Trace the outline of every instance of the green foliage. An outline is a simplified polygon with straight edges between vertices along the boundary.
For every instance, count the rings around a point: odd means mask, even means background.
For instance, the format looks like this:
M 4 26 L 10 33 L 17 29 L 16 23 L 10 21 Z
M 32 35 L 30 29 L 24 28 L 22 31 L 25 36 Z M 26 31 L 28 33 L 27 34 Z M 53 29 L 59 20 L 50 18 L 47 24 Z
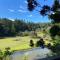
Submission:
M 4 56 L 11 55 L 10 48 L 11 47 L 8 47 L 4 49 L 7 51 L 4 52 Z
M 13 53 L 9 51 L 10 49 L 10 47 L 5 48 L 6 51 L 2 52 L 0 49 L 0 60 L 9 60 L 9 55 L 11 55 Z
M 45 16 L 47 12 L 51 11 L 50 10 L 50 6 L 46 5 L 45 4 L 40 12 L 41 15 Z
M 50 49 L 55 53 L 60 54 L 60 44 L 56 43 L 52 46 L 51 47 Z
M 48 43 L 47 46 L 50 50 L 52 46 L 51 43 Z
M 27 0 L 28 4 L 28 9 L 31 11 L 35 9 L 35 7 L 39 4 L 35 1 L 37 0 Z
M 19 31 L 16 35 L 19 36 L 23 36 L 23 33 Z
M 28 31 L 24 31 L 26 32 L 23 32 L 23 36 L 29 36 L 30 35 Z
M 0 32 L 0 37 L 9 36 L 13 35 L 11 34 L 15 32 L 12 32 L 12 21 L 6 18 L 2 18 L 1 20 L 0 18 L 0 30 L 1 34 Z
M 53 26 L 52 26 L 50 30 L 51 36 L 52 38 L 56 36 L 57 35 L 59 35 L 58 31 L 59 32 L 60 31 L 60 27 L 55 25 Z
M 34 43 L 33 40 L 30 40 L 30 46 L 33 47 L 34 47 Z
M 38 38 L 37 33 L 36 31 L 31 31 L 31 37 L 34 38 Z
M 39 29 L 43 29 L 44 27 L 44 29 L 48 27 L 50 24 L 51 23 L 38 23 L 28 22 L 24 22 L 26 21 L 16 19 L 13 21 L 9 19 L 5 18 L 1 18 L 0 21 L 0 37 L 13 36 L 19 35 L 19 36 L 23 35 L 28 36 L 29 35 L 28 31 L 36 31 L 39 27 Z M 26 33 L 26 31 L 27 31 L 27 32 Z M 23 32 L 25 33 L 22 33 Z M 35 35 L 36 35 L 36 34 L 35 33 Z
M 0 49 L 0 60 L 3 60 L 3 53 Z
M 36 47 L 41 47 L 39 46 L 43 47 L 44 46 L 44 42 L 42 38 L 40 40 L 36 42 Z
M 60 23 L 60 0 L 54 0 L 53 5 L 51 6 L 44 4 L 44 5 L 37 3 L 37 0 L 30 0 L 26 1 L 28 2 L 27 6 L 28 4 L 28 9 L 29 11 L 33 11 L 35 8 L 40 6 L 40 10 L 39 13 L 43 16 L 48 16 L 48 19 L 49 17 L 54 24 L 56 23 Z M 60 33 L 60 27 L 57 26 L 59 25 L 51 27 L 50 31 L 51 35 L 52 38 L 56 36 L 56 34 L 57 36 L 59 32 Z M 35 6 L 34 1 L 36 1 L 36 5 Z M 60 35 L 60 34 L 59 34 L 59 35 Z
M 52 11 L 56 12 L 60 7 L 60 2 L 59 4 L 60 1 L 58 0 L 54 0 L 54 3 L 52 7 Z
M 29 31 L 26 31 L 22 32 L 22 31 L 18 33 L 17 36 L 29 36 L 30 35 Z
M 55 13 L 50 15 L 49 18 L 53 19 L 52 20 L 52 22 L 56 23 L 60 23 L 60 11 L 59 11 L 55 12 Z

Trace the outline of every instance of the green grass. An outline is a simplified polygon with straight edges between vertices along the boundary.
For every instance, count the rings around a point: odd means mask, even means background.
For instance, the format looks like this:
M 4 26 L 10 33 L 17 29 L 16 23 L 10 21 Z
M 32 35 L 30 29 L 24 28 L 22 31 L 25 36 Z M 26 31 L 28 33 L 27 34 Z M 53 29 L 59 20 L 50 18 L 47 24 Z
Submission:
M 13 50 L 19 50 L 32 48 L 29 46 L 29 41 L 32 39 L 34 42 L 35 44 L 37 40 L 40 40 L 37 38 L 31 38 L 30 36 L 20 37 L 16 36 L 18 37 L 8 37 L 10 38 L 7 37 L 3 39 L 0 39 L 0 48 L 3 52 L 5 49 L 5 48 L 10 47 L 12 51 Z M 43 35 L 43 33 L 38 32 L 38 35 L 42 37 Z M 49 41 L 48 40 L 44 42 L 46 42 L 46 45 Z
M 0 39 L 0 48 L 1 50 L 5 50 L 6 47 L 10 47 L 12 49 L 10 50 L 15 50 L 26 49 L 30 48 L 29 44 L 29 40 L 33 38 L 30 37 L 29 36 L 25 37 L 14 37 L 8 38 Z M 38 39 L 32 39 L 36 41 Z

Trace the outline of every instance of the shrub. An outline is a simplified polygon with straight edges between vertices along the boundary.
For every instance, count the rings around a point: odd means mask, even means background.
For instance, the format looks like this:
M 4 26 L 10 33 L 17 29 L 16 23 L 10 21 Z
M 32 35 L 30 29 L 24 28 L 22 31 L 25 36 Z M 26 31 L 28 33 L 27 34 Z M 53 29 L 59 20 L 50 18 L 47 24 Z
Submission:
M 59 35 L 60 29 L 60 27 L 56 25 L 55 25 L 53 26 L 52 26 L 50 30 L 50 34 L 52 38 L 53 40 L 55 36 L 58 35 Z
M 38 37 L 36 32 L 34 31 L 32 31 L 30 35 L 31 35 L 32 38 L 37 38 Z
M 51 43 L 48 43 L 47 46 L 50 50 L 52 46 L 51 47 Z
M 0 49 L 0 60 L 3 60 L 3 53 Z
M 25 31 L 23 34 L 23 36 L 29 36 L 29 32 Z
M 10 48 L 11 47 L 7 47 L 6 49 L 5 47 L 4 56 L 11 55 Z
M 36 47 L 41 47 L 39 46 L 44 47 L 44 42 L 42 38 L 40 40 L 36 42 Z
M 60 44 L 59 43 L 55 43 L 54 46 L 52 46 L 51 50 L 56 53 L 59 54 L 60 52 Z
M 22 32 L 18 32 L 17 35 L 18 36 L 23 36 L 23 33 Z
M 21 31 L 16 35 L 19 36 L 29 36 L 30 35 L 28 31 L 21 32 Z
M 34 47 L 34 43 L 33 40 L 30 40 L 30 46 L 33 47 Z

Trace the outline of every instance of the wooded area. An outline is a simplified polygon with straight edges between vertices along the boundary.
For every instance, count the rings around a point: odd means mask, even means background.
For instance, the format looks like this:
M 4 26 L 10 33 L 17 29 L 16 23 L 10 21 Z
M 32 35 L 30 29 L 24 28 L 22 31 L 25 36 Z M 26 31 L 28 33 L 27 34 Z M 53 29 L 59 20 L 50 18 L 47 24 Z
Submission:
M 34 31 L 39 28 L 41 30 L 43 27 L 44 29 L 51 25 L 51 23 L 36 23 L 30 22 L 26 22 L 22 20 L 19 20 L 17 19 L 13 21 L 9 19 L 5 18 L 1 18 L 0 21 L 0 37 L 13 36 L 19 35 L 18 34 L 18 33 L 26 31 Z

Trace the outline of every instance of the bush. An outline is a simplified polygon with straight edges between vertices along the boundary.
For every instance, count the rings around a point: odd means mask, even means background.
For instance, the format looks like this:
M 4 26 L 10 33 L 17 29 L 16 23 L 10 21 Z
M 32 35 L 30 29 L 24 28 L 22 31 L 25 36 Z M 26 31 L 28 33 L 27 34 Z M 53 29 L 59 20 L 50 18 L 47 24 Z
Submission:
M 59 35 L 60 29 L 60 27 L 56 25 L 55 25 L 53 26 L 52 26 L 50 30 L 50 34 L 52 38 L 53 40 L 55 36 L 58 35 Z
M 29 32 L 25 31 L 23 34 L 23 36 L 29 36 Z
M 7 47 L 6 49 L 5 47 L 4 56 L 11 55 L 10 48 L 11 47 Z
M 41 47 L 39 46 L 44 47 L 44 42 L 42 38 L 40 40 L 36 42 L 36 47 Z
M 18 36 L 23 36 L 23 33 L 22 32 L 18 32 L 17 35 Z
M 51 50 L 56 53 L 59 54 L 60 52 L 60 44 L 56 43 L 55 42 L 54 46 L 52 46 Z
M 30 36 L 29 31 L 23 31 L 25 32 L 20 32 L 16 35 L 19 36 L 29 36 L 29 34 Z
M 37 38 L 38 37 L 36 32 L 34 31 L 32 31 L 30 35 L 31 35 L 32 38 Z
M 34 43 L 33 40 L 30 40 L 30 46 L 33 47 L 34 47 Z
M 51 47 L 51 43 L 48 43 L 47 46 L 50 50 L 52 46 Z
M 54 45 L 51 45 L 51 43 L 48 43 L 47 48 L 51 49 L 52 52 L 60 55 L 60 44 L 55 42 Z
M 3 53 L 0 49 L 0 60 L 3 60 Z

